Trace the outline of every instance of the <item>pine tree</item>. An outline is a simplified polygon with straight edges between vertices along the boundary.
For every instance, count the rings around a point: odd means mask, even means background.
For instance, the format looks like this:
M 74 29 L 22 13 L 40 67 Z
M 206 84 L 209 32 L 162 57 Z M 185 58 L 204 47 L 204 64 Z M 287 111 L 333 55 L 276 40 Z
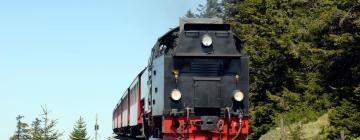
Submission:
M 41 113 L 40 118 L 34 118 L 36 119 L 32 122 L 30 131 L 32 138 L 32 140 L 59 140 L 62 135 L 62 133 L 59 133 L 55 128 L 57 124 L 57 120 L 53 120 L 49 118 L 49 112 L 46 107 L 41 106 L 42 110 L 42 115 Z
M 57 120 L 51 120 L 49 117 L 49 112 L 46 107 L 43 107 L 42 105 L 43 115 L 42 113 L 41 118 L 43 125 L 43 126 L 41 130 L 43 140 L 59 140 L 62 135 L 62 133 L 59 133 L 55 128 L 57 124 Z
M 276 125 L 277 119 L 283 113 L 289 124 L 303 119 L 311 120 L 335 107 L 339 110 L 352 110 L 346 107 L 350 106 L 360 112 L 360 83 L 360 35 L 360 1 L 352 0 L 324 0 L 318 1 L 310 0 L 306 1 L 298 0 L 291 1 L 267 0 L 243 0 L 239 1 L 225 0 L 225 18 L 231 25 L 243 42 L 244 49 L 250 57 L 251 95 L 251 126 L 255 133 L 251 134 L 254 139 L 258 138 Z M 331 134 L 339 134 L 338 130 L 343 129 L 351 137 L 360 137 L 359 125 L 345 125 L 341 122 L 335 121 L 331 123 L 333 129 L 327 131 Z M 359 124 L 355 121 L 360 119 L 347 111 L 342 111 L 340 115 L 329 114 L 331 118 L 338 120 L 349 120 L 349 124 Z M 329 139 L 335 139 L 334 135 L 329 135 Z M 351 104 L 345 106 L 343 102 Z
M 205 5 L 199 4 L 197 10 L 197 12 L 200 14 L 195 14 L 190 10 L 188 10 L 185 16 L 185 17 L 194 18 L 194 17 L 201 18 L 212 18 L 217 17 L 221 18 L 224 17 L 223 10 L 224 12 L 224 6 L 222 0 L 207 0 L 207 3 Z
M 28 125 L 27 123 L 22 122 L 22 118 L 24 118 L 24 116 L 20 115 L 19 114 L 16 118 L 17 122 L 16 128 L 18 129 L 16 130 L 14 135 L 9 139 L 14 140 L 27 140 L 31 139 L 29 132 Z
M 196 15 L 196 17 L 207 18 L 219 17 L 223 17 L 223 7 L 220 1 L 218 0 L 207 0 L 207 3 L 205 5 L 199 4 L 199 8 L 198 6 L 197 11 L 200 13 Z
M 186 17 L 190 18 L 194 18 L 195 16 L 195 14 L 190 10 L 188 10 L 185 16 Z
M 31 132 L 32 140 L 43 140 L 42 136 L 43 134 L 42 135 L 41 120 L 38 118 L 34 118 L 36 119 L 32 122 L 31 127 Z
M 73 130 L 70 135 L 69 138 L 70 136 L 70 140 L 88 140 L 89 138 L 88 139 L 86 128 L 86 124 L 81 116 L 80 117 L 79 119 L 74 126 Z

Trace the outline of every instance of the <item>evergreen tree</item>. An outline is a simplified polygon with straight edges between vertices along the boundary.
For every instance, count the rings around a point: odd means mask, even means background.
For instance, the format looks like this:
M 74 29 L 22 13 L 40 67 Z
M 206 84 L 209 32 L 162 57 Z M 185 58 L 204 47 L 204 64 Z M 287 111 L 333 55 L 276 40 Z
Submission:
M 349 102 L 350 101 L 343 100 L 345 101 L 342 101 L 340 106 L 338 106 L 331 110 L 329 114 L 329 118 L 331 126 L 324 130 L 329 134 L 329 138 L 334 139 L 340 139 L 340 135 L 338 135 L 340 131 L 344 131 L 346 136 L 350 139 L 354 139 L 360 137 L 360 112 L 356 105 Z
M 218 0 L 207 0 L 207 3 L 205 5 L 199 4 L 199 8 L 198 6 L 197 11 L 200 13 L 196 15 L 197 17 L 208 18 L 219 17 L 223 17 L 223 8 L 221 2 Z
M 49 112 L 46 107 L 41 106 L 42 108 L 42 113 L 40 117 L 41 118 L 35 118 L 35 119 L 32 123 L 30 131 L 31 132 L 32 140 L 59 140 L 62 135 L 62 133 L 59 133 L 55 128 L 57 124 L 57 120 L 53 120 L 49 118 Z
M 195 16 L 195 14 L 190 10 L 188 10 L 185 16 L 186 17 L 190 18 L 194 18 Z
M 41 130 L 43 140 L 57 140 L 61 138 L 62 133 L 59 133 L 58 130 L 55 129 L 57 122 L 57 120 L 51 120 L 49 117 L 49 112 L 46 107 L 42 107 L 43 113 L 41 116 L 41 121 L 43 124 L 43 126 Z
M 74 126 L 73 130 L 70 135 L 69 138 L 70 136 L 70 140 L 87 140 L 89 139 L 87 135 L 86 127 L 86 123 L 84 121 L 82 117 L 81 116 Z
M 200 14 L 195 14 L 190 10 L 188 10 L 185 16 L 186 17 L 193 18 L 197 17 L 198 18 L 212 18 L 216 17 L 220 18 L 224 17 L 224 5 L 223 0 L 207 0 L 207 3 L 205 5 L 199 4 L 197 10 L 197 12 Z
M 250 56 L 251 96 L 250 112 L 251 126 L 255 133 L 251 134 L 254 139 L 258 138 L 276 125 L 279 117 L 284 115 L 288 124 L 303 120 L 312 120 L 335 107 L 337 109 L 328 115 L 332 118 L 331 127 L 325 129 L 330 139 L 338 138 L 332 134 L 339 134 L 340 129 L 345 130 L 348 137 L 358 137 L 360 133 L 357 121 L 360 117 L 352 114 L 360 111 L 360 41 L 360 1 L 350 0 L 323 0 L 317 1 L 311 0 L 307 1 L 297 0 L 290 1 L 268 0 L 243 0 L 239 1 L 229 0 L 224 0 L 224 17 L 232 26 L 234 30 L 242 40 L 245 51 Z M 346 125 L 339 120 L 347 120 Z
M 9 139 L 12 140 L 27 140 L 31 139 L 29 132 L 28 125 L 27 123 L 22 122 L 22 118 L 24 118 L 24 116 L 19 115 L 16 117 L 17 123 L 16 128 L 17 128 L 14 135 Z
M 43 140 L 42 136 L 43 134 L 42 135 L 41 120 L 38 118 L 34 118 L 36 119 L 32 122 L 31 127 L 31 132 L 32 140 Z

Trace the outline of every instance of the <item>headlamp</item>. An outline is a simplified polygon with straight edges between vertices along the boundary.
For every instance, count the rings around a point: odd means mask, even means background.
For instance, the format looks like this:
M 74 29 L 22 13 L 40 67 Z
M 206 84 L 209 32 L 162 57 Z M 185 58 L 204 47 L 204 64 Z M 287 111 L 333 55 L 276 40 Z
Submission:
M 206 34 L 204 36 L 203 34 L 202 40 L 202 44 L 206 47 L 208 47 L 212 45 L 212 39 L 210 35 Z
M 234 90 L 233 94 L 234 92 L 234 99 L 239 102 L 243 100 L 244 99 L 244 95 L 243 92 L 242 92 L 239 90 Z
M 180 100 L 182 95 L 181 96 L 181 92 L 177 89 L 173 89 L 171 93 L 171 99 L 175 101 L 176 101 Z

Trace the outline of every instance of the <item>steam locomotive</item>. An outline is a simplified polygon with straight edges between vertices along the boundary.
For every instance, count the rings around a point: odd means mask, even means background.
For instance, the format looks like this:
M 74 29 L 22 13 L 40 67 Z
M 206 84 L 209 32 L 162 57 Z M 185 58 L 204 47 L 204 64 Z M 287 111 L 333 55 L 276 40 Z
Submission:
M 117 104 L 113 112 L 113 132 L 117 135 L 125 135 L 133 137 L 137 137 L 142 136 L 146 138 L 177 139 L 201 140 L 202 139 L 234 139 L 246 139 L 249 126 L 248 122 L 249 86 L 248 56 L 244 54 L 240 39 L 234 35 L 230 28 L 230 24 L 224 24 L 221 19 L 215 18 L 180 18 L 180 26 L 171 30 L 159 38 L 151 51 L 151 56 L 147 67 L 141 71 L 127 89 Z

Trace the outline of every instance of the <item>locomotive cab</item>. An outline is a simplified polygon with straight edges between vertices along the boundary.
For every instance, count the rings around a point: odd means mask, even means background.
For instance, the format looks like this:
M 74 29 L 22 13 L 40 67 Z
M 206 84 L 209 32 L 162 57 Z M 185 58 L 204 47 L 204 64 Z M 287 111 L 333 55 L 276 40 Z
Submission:
M 149 78 L 148 84 L 150 88 L 148 96 L 148 108 L 145 108 L 145 112 L 149 112 L 149 125 L 153 126 L 150 131 L 155 137 L 174 138 L 178 137 L 198 139 L 229 138 L 243 139 L 248 132 L 248 95 L 249 91 L 248 58 L 243 52 L 240 40 L 232 33 L 228 24 L 223 24 L 221 19 L 214 18 L 208 19 L 180 18 L 180 27 L 173 29 L 160 38 L 153 48 L 148 68 Z

